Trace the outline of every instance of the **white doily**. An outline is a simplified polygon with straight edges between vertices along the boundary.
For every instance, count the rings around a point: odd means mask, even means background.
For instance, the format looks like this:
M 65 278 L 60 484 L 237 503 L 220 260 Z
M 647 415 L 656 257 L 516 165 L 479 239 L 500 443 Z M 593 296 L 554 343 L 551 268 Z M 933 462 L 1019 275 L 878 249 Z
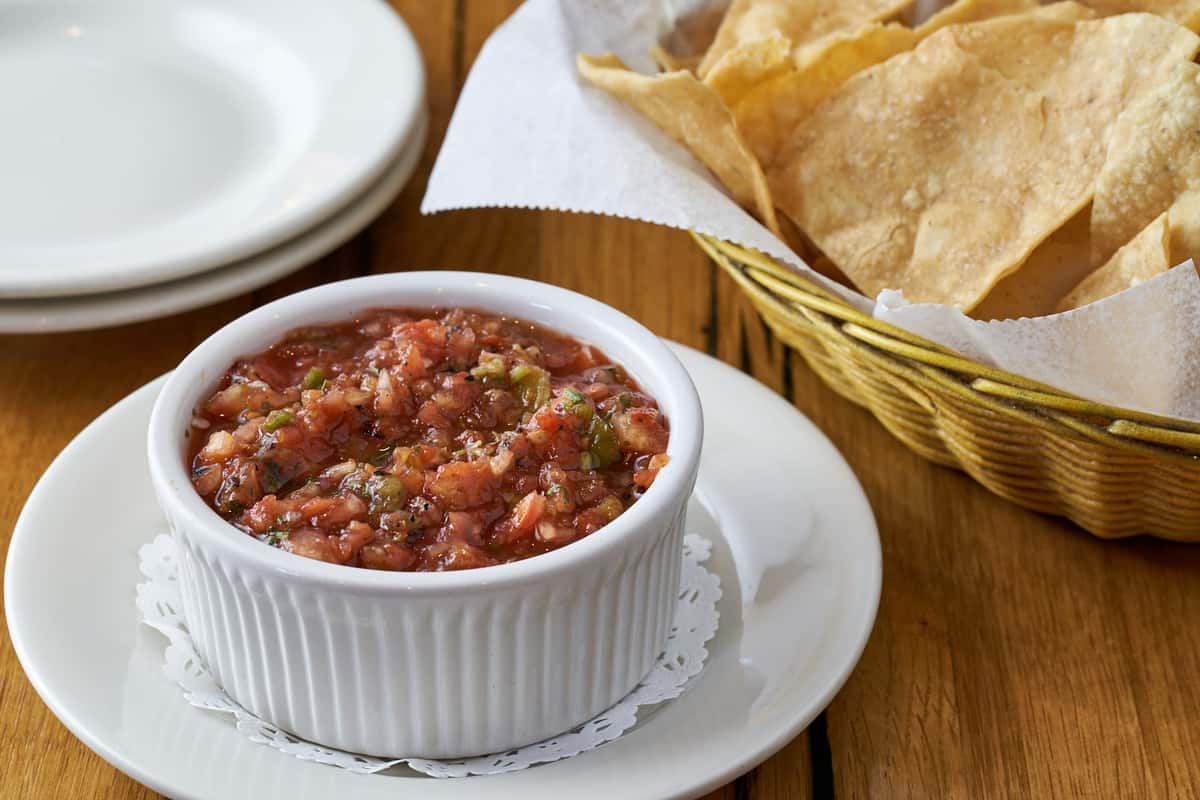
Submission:
M 435 760 L 412 758 L 386 760 L 333 749 L 298 739 L 248 712 L 221 689 L 198 654 L 186 626 L 178 585 L 175 542 L 166 534 L 161 534 L 139 550 L 140 570 L 147 580 L 137 586 L 137 605 L 143 622 L 168 638 L 164 668 L 169 678 L 180 684 L 189 703 L 195 707 L 228 713 L 235 718 L 237 730 L 255 742 L 265 744 L 296 757 L 365 774 L 376 773 L 402 763 L 429 776 L 441 778 L 513 772 L 536 764 L 561 760 L 595 748 L 616 739 L 636 724 L 638 708 L 676 698 L 684 691 L 689 680 L 700 672 L 708 654 L 706 644 L 716 632 L 719 616 L 716 605 L 721 596 L 720 579 L 701 565 L 710 556 L 711 542 L 693 533 L 684 537 L 680 592 L 675 617 L 664 651 L 647 677 L 625 698 L 585 724 L 550 739 L 512 751 L 460 760 Z

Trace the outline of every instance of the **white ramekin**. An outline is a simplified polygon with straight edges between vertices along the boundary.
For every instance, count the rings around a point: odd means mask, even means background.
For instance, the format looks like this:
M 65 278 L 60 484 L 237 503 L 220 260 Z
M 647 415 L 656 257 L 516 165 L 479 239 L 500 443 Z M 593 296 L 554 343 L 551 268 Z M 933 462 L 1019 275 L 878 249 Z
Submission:
M 195 349 L 170 377 L 154 407 L 147 439 L 152 482 L 180 552 L 180 579 L 186 618 L 197 646 L 225 690 L 253 713 L 300 737 L 337 748 L 383 756 L 456 757 L 508 750 L 572 729 L 622 698 L 647 673 L 665 643 L 678 590 L 684 512 L 698 469 L 703 424 L 698 396 L 684 368 L 656 336 L 616 310 L 574 292 L 522 279 L 462 272 L 413 272 L 375 276 L 322 286 L 266 305 L 225 326 Z M 264 349 L 296 326 L 345 320 L 363 309 L 383 306 L 470 307 L 524 318 L 594 344 L 623 366 L 659 402 L 670 423 L 669 464 L 639 501 L 599 532 L 559 550 L 515 563 L 450 573 L 396 573 L 359 569 L 309 560 L 266 546 L 229 525 L 204 503 L 190 484 L 186 436 L 194 409 L 238 356 Z

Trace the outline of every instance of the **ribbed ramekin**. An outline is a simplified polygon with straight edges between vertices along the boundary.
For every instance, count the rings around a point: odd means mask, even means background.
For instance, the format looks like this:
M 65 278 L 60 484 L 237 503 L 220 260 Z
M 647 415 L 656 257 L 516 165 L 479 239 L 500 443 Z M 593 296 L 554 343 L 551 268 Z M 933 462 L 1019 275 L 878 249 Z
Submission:
M 197 347 L 171 376 L 155 404 L 147 436 L 151 480 L 180 552 L 180 580 L 186 619 L 199 650 L 225 690 L 248 710 L 297 736 L 333 747 L 381 756 L 458 757 L 512 749 L 569 730 L 613 704 L 637 684 L 663 649 L 678 592 L 684 513 L 697 473 L 702 435 L 700 402 L 685 369 L 659 339 L 627 316 L 584 296 L 544 284 L 501 276 L 455 272 L 416 272 L 382 275 L 327 285 L 276 301 L 234 321 Z M 642 498 L 603 530 L 561 549 L 516 563 L 450 573 L 394 573 L 353 568 L 306 559 L 264 545 L 227 524 L 197 496 L 189 480 L 187 435 L 194 410 L 237 357 L 267 347 L 296 326 L 345 320 L 363 309 L 382 306 L 469 307 L 524 318 L 594 344 L 616 360 L 658 401 L 670 424 L 669 463 Z

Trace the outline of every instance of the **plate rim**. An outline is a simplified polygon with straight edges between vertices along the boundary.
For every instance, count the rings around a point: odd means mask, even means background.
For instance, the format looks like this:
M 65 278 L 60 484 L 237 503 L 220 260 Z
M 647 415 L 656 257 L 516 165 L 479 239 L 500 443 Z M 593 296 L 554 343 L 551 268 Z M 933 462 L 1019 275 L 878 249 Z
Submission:
M 122 290 L 87 295 L 31 298 L 0 298 L 0 335 L 49 334 L 112 328 L 166 317 L 223 301 L 254 290 L 308 266 L 358 234 L 386 210 L 408 184 L 420 162 L 428 136 L 428 112 L 423 106 L 401 152 L 387 165 L 379 181 L 335 213 L 299 235 L 261 253 L 193 275 Z M 43 323 L 10 322 L 12 313 L 24 320 L 35 314 Z M 113 302 L 112 309 L 97 312 L 96 303 L 103 307 Z M 35 306 L 52 306 L 46 311 L 32 311 Z
M 730 380 L 736 379 L 754 384 L 765 393 L 763 401 L 784 407 L 821 440 L 836 457 L 847 478 L 846 487 L 852 490 L 867 513 L 871 529 L 865 537 L 869 552 L 869 587 L 861 587 L 868 591 L 870 601 L 862 609 L 860 629 L 854 632 L 852 654 L 838 674 L 831 676 L 822 690 L 809 705 L 811 712 L 799 715 L 776 735 L 705 783 L 678 795 L 679 799 L 698 797 L 728 783 L 767 760 L 785 747 L 805 730 L 829 705 L 856 669 L 873 632 L 882 597 L 883 566 L 882 545 L 874 512 L 859 479 L 842 454 L 825 433 L 808 416 L 786 399 L 745 372 L 694 348 L 668 340 L 669 345 L 681 356 L 686 351 L 729 373 Z
M 856 668 L 873 630 L 882 593 L 882 547 L 874 514 L 860 483 L 845 459 L 824 433 L 805 415 L 786 400 L 745 373 L 697 350 L 674 342 L 667 342 L 688 367 L 693 359 L 730 373 L 729 377 L 750 383 L 780 406 L 789 410 L 808 431 L 823 441 L 844 472 L 846 488 L 854 491 L 869 524 L 859 532 L 866 547 L 861 554 L 869 583 L 855 588 L 866 593 L 867 603 L 858 606 L 858 617 L 839 621 L 848 627 L 858 623 L 853 633 L 853 645 L 840 668 L 826 680 L 823 689 L 806 703 L 806 710 L 737 758 L 668 796 L 682 798 L 697 797 L 732 780 L 765 760 L 788 744 L 825 709 Z M 99 415 L 76 436 L 53 461 L 31 492 L 14 528 L 5 565 L 4 597 L 9 636 L 21 667 L 42 700 L 66 727 L 90 749 L 113 766 L 154 790 L 169 796 L 195 797 L 158 779 L 153 773 L 142 769 L 85 727 L 57 698 L 40 673 L 30 673 L 27 665 L 29 656 L 22 634 L 12 627 L 13 609 L 21 607 L 20 601 L 13 602 L 16 591 L 8 577 L 13 564 L 30 535 L 20 533 L 31 524 L 26 519 L 30 502 L 49 473 L 100 434 L 102 422 L 122 413 L 127 406 L 160 389 L 168 375 L 163 375 L 138 388 Z
M 407 89 L 381 93 L 373 110 L 386 120 L 367 155 L 358 157 L 346 178 L 325 184 L 300 210 L 281 221 L 250 220 L 239 226 L 231 237 L 226 230 L 216 241 L 193 232 L 188 245 L 164 256 L 143 249 L 133 260 L 124 256 L 99 263 L 92 258 L 86 270 L 76 268 L 44 270 L 36 262 L 14 271 L 0 271 L 0 300 L 48 299 L 133 289 L 203 274 L 285 243 L 340 212 L 379 180 L 404 149 L 406 138 L 426 101 L 427 77 L 422 53 L 407 22 L 390 4 L 376 0 L 325 0 L 330 13 L 357 19 L 356 30 L 371 27 L 372 41 L 381 45 L 371 49 L 400 75 L 407 76 Z M 96 246 L 95 241 L 68 248 L 48 257 L 48 263 L 62 263 L 68 256 Z M 205 4 L 207 0 L 189 0 Z M 306 144 L 306 153 L 314 143 Z
M 4 567 L 4 588 L 5 624 L 13 650 L 25 676 L 41 699 L 59 721 L 90 750 L 114 767 L 159 793 L 171 797 L 171 789 L 127 759 L 96 736 L 64 705 L 47 684 L 44 674 L 30 670 L 28 664 L 29 654 L 19 626 L 14 627 L 11 609 L 20 605 L 19 599 L 14 605 L 16 591 L 10 578 L 12 566 L 28 535 L 20 535 L 32 499 L 47 475 L 58 465 L 67 461 L 77 449 L 81 449 L 93 438 L 100 435 L 102 423 L 122 413 L 126 407 L 135 403 L 143 393 L 160 390 L 170 372 L 144 384 L 120 399 L 85 426 L 48 465 L 29 494 L 13 528 Z

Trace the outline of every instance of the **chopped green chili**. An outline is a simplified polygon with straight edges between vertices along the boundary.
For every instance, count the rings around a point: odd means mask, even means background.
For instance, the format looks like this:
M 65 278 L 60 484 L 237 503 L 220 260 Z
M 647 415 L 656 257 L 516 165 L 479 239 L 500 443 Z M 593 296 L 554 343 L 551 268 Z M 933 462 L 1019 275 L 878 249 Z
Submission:
M 307 390 L 313 390 L 320 389 L 323 385 L 326 379 L 326 375 L 322 369 L 318 367 L 313 367 L 308 371 L 303 380 L 303 388 Z
M 588 436 L 588 452 L 594 465 L 592 469 L 605 469 L 617 460 L 620 454 L 615 434 L 610 424 L 601 417 L 594 417 L 589 427 Z
M 484 386 L 490 388 L 507 384 L 509 377 L 503 357 L 497 354 L 484 352 L 480 355 L 478 365 L 470 369 L 470 377 L 477 379 L 482 382 Z
M 385 474 L 377 474 L 368 479 L 365 488 L 370 500 L 370 513 L 383 513 L 397 510 L 402 507 L 408 496 L 403 480 L 393 475 Z
M 287 411 L 275 411 L 270 414 L 263 426 L 263 430 L 269 432 L 273 432 L 284 426 L 290 424 L 293 418 L 292 414 Z
M 590 404 L 586 400 L 583 394 L 572 388 L 568 388 L 563 391 L 563 397 L 566 404 L 565 410 L 569 411 L 575 416 L 577 420 L 585 425 L 590 422 L 593 416 L 593 410 Z
M 524 406 L 531 411 L 536 410 L 550 401 L 550 375 L 546 370 L 530 364 L 520 363 L 513 367 L 509 374 L 510 379 L 518 391 L 518 396 Z
M 395 447 L 393 446 L 386 446 L 376 451 L 370 456 L 369 461 L 373 466 L 380 467 L 384 466 L 391 461 Z
M 620 500 L 613 495 L 609 495 L 596 507 L 605 517 L 609 521 L 611 521 L 621 514 L 624 509 Z

